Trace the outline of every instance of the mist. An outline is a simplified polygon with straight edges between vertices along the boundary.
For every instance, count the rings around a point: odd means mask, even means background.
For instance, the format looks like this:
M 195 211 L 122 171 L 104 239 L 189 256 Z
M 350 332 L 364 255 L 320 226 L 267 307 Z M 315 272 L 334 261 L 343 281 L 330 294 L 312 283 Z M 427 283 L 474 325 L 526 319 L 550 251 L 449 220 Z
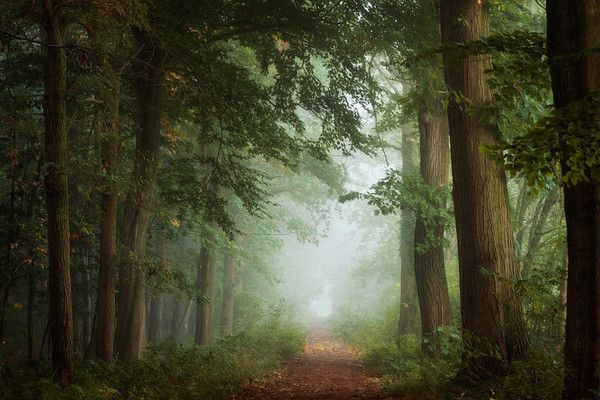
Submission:
M 600 211 L 599 14 L 591 1 L 542 0 L 128 0 L 14 0 L 0 2 L 0 212 L 0 400 L 289 400 L 406 399 L 587 400 L 600 394 Z

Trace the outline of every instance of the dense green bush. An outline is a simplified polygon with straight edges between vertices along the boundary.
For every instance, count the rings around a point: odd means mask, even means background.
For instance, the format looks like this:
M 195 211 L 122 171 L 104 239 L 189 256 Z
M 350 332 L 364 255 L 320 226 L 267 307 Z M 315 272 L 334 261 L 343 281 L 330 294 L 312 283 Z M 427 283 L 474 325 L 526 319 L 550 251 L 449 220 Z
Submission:
M 209 347 L 183 346 L 165 343 L 151 346 L 142 360 L 120 360 L 110 364 L 91 361 L 84 361 L 79 369 L 77 384 L 64 389 L 52 382 L 48 365 L 28 366 L 13 366 L 8 364 L 0 366 L 0 400 L 94 400 L 123 399 L 168 400 L 222 399 L 235 392 L 249 382 L 259 379 L 276 368 L 282 361 L 299 353 L 304 345 L 304 335 L 300 329 L 284 326 L 275 319 L 262 326 L 218 341 Z
M 413 335 L 405 335 L 395 340 L 395 332 L 391 327 L 396 319 L 386 316 L 361 317 L 347 314 L 335 321 L 334 325 L 336 334 L 343 340 L 360 350 L 362 362 L 369 368 L 381 376 L 384 390 L 391 395 L 409 399 L 487 399 L 510 400 L 518 399 L 549 400 L 560 398 L 564 373 L 562 366 L 562 354 L 558 349 L 554 352 L 531 351 L 524 360 L 514 361 L 506 376 L 490 380 L 474 380 L 460 373 L 461 360 L 464 350 L 461 331 L 452 327 L 441 328 L 435 336 L 435 343 L 425 343 L 432 346 L 431 355 L 426 355 L 422 352 L 420 339 Z

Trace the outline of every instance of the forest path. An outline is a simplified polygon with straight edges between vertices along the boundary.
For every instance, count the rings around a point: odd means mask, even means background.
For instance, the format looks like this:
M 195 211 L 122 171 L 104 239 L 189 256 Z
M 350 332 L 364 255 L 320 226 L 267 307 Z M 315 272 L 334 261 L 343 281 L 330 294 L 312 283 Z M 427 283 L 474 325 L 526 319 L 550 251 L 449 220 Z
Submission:
M 311 326 L 303 354 L 285 363 L 282 368 L 262 382 L 250 384 L 239 394 L 233 397 L 232 400 L 284 400 L 288 399 L 303 400 L 319 399 L 332 400 L 373 399 L 393 399 L 383 394 L 376 378 L 360 365 L 357 352 L 348 346 L 334 339 L 329 326 L 322 321 Z

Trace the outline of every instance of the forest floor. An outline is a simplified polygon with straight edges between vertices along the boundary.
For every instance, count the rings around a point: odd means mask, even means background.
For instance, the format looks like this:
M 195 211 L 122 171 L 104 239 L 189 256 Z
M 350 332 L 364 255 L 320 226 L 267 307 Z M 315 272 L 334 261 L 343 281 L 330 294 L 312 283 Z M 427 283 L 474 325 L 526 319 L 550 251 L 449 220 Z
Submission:
M 285 363 L 281 369 L 263 381 L 250 384 L 239 394 L 235 396 L 230 400 L 284 400 L 288 399 L 301 400 L 323 399 L 329 400 L 374 399 L 393 399 L 382 392 L 377 378 L 370 373 L 360 364 L 358 352 L 346 345 L 334 339 L 330 327 L 324 322 L 319 322 L 311 325 L 303 354 Z

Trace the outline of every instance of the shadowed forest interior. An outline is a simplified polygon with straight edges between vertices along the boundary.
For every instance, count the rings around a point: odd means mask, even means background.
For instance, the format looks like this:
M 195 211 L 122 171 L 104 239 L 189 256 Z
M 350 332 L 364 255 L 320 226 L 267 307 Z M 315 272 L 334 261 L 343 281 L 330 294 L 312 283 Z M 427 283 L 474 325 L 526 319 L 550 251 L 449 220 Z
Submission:
M 597 399 L 600 389 L 600 5 L 591 0 L 0 0 L 0 400 L 385 399 Z

